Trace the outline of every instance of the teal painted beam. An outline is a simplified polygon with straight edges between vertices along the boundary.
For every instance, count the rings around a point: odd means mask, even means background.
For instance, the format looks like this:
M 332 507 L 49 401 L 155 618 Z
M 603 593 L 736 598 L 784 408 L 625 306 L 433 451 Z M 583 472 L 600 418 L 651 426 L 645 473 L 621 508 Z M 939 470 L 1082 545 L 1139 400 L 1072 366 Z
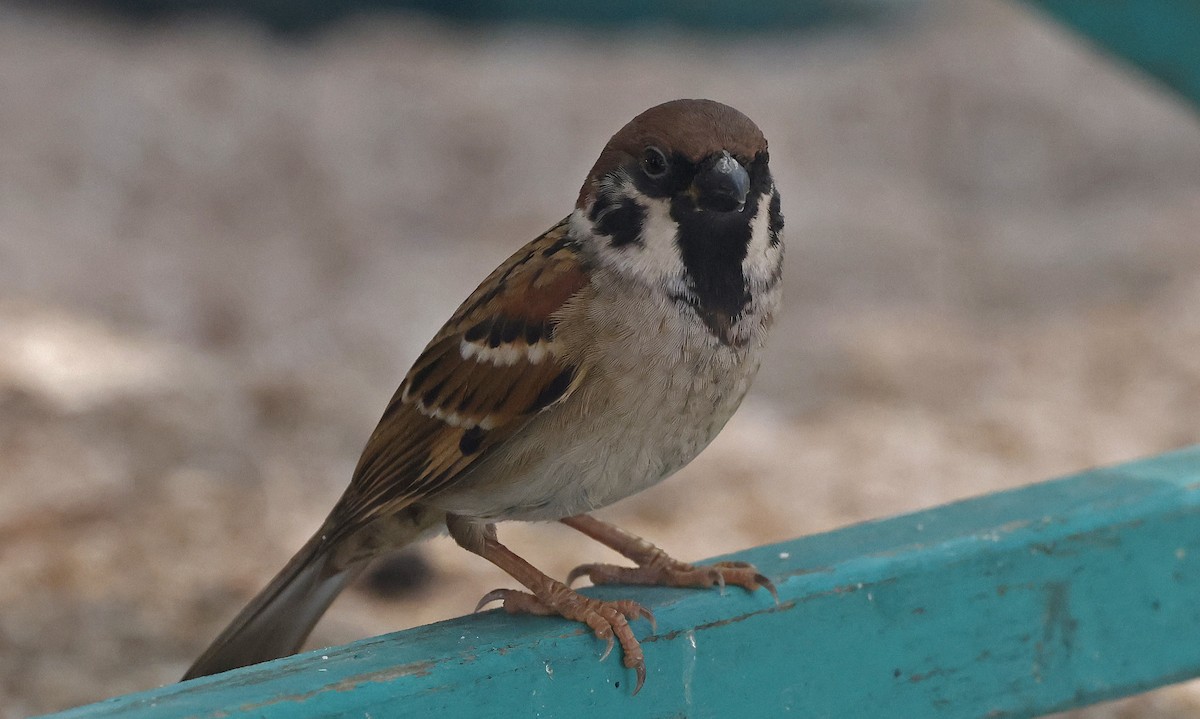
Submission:
M 779 606 L 763 592 L 604 588 L 596 594 L 630 596 L 652 607 L 658 617 L 657 632 L 639 623 L 649 674 L 642 694 L 631 698 L 633 678 L 614 655 L 599 663 L 600 643 L 566 621 L 492 613 L 470 616 L 86 706 L 55 715 L 63 719 L 198 717 L 693 717 L 1028 717 L 1129 694 L 1200 675 L 1200 445 L 1170 454 L 732 555 L 755 563 L 779 585 Z
M 1087 37 L 1114 54 L 1133 64 L 1185 97 L 1196 107 L 1200 107 L 1200 0 L 1026 0 Z

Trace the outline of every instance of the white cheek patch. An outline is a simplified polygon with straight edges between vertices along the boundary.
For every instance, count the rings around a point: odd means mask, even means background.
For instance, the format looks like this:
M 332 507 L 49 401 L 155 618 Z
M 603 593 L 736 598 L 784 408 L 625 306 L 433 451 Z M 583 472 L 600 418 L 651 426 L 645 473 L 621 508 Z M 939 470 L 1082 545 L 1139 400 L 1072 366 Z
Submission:
M 643 224 L 636 243 L 628 243 L 618 247 L 613 246 L 608 236 L 600 234 L 587 216 L 589 208 L 576 209 L 569 220 L 573 236 L 596 239 L 588 244 L 593 250 L 598 261 L 625 276 L 634 278 L 646 284 L 664 286 L 669 292 L 681 294 L 686 291 L 685 272 L 678 244 L 678 225 L 670 216 L 669 201 L 645 196 L 628 183 L 619 190 L 620 194 L 633 200 L 643 210 Z
M 682 279 L 684 268 L 678 242 L 678 224 L 670 215 L 669 200 L 635 196 L 634 201 L 643 209 L 644 219 L 640 247 L 632 248 L 630 252 L 626 252 L 627 264 L 636 274 L 650 281 L 668 281 L 674 278 Z
M 770 214 L 769 209 L 773 192 L 766 192 L 759 197 L 755 215 L 751 223 L 751 234 L 746 256 L 742 263 L 742 271 L 750 285 L 760 287 L 770 284 L 777 278 L 783 251 L 782 243 L 772 246 L 770 240 Z

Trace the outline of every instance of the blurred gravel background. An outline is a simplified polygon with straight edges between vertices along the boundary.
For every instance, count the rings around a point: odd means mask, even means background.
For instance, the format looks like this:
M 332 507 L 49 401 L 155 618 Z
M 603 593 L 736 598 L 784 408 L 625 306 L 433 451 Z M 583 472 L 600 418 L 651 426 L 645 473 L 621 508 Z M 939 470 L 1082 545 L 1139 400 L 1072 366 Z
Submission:
M 754 395 L 710 450 L 672 481 L 603 513 L 685 558 L 698 558 L 1025 483 L 1200 441 L 1200 121 L 1172 97 L 1016 5 L 973 0 L 929 3 L 905 20 L 874 27 L 718 41 L 650 30 L 614 38 L 550 30 L 461 31 L 415 18 L 359 19 L 305 40 L 278 40 L 244 25 L 211 21 L 144 29 L 0 4 L 0 716 L 24 716 L 175 681 L 198 651 L 309 535 L 345 485 L 362 444 L 402 375 L 438 324 L 497 262 L 569 211 L 579 183 L 607 137 L 639 110 L 672 97 L 707 96 L 741 108 L 767 132 L 788 220 L 788 304 Z M 358 588 L 345 594 L 316 631 L 315 647 L 467 613 L 482 593 L 511 580 L 441 539 L 423 547 L 437 580 L 394 600 Z M 607 554 L 560 526 L 503 526 L 509 544 L 552 574 Z M 1073 714 L 1080 717 L 1195 717 L 1200 710 L 1200 687 L 1185 685 Z

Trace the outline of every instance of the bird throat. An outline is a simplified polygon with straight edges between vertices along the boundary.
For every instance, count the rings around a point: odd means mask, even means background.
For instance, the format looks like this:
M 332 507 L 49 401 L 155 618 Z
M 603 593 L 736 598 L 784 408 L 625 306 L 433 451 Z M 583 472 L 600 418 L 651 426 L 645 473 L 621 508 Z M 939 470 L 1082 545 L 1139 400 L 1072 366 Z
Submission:
M 757 211 L 757 202 L 750 204 L 746 212 L 698 212 L 678 201 L 672 203 L 671 214 L 678 227 L 677 241 L 689 281 L 690 296 L 680 298 L 692 306 L 706 326 L 723 344 L 738 345 L 733 328 L 751 299 L 743 269 L 752 233 L 752 222 Z

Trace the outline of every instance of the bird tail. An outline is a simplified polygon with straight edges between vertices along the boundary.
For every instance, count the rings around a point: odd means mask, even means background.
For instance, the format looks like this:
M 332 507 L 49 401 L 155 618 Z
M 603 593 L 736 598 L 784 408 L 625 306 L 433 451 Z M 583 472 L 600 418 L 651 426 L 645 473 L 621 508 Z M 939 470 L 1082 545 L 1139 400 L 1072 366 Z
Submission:
M 335 558 L 339 542 L 328 542 L 318 531 L 274 578 L 238 615 L 193 664 L 185 674 L 183 680 L 200 677 L 281 657 L 296 653 L 323 614 L 341 591 L 360 573 L 367 563 L 361 560 L 348 566 L 336 566 Z

